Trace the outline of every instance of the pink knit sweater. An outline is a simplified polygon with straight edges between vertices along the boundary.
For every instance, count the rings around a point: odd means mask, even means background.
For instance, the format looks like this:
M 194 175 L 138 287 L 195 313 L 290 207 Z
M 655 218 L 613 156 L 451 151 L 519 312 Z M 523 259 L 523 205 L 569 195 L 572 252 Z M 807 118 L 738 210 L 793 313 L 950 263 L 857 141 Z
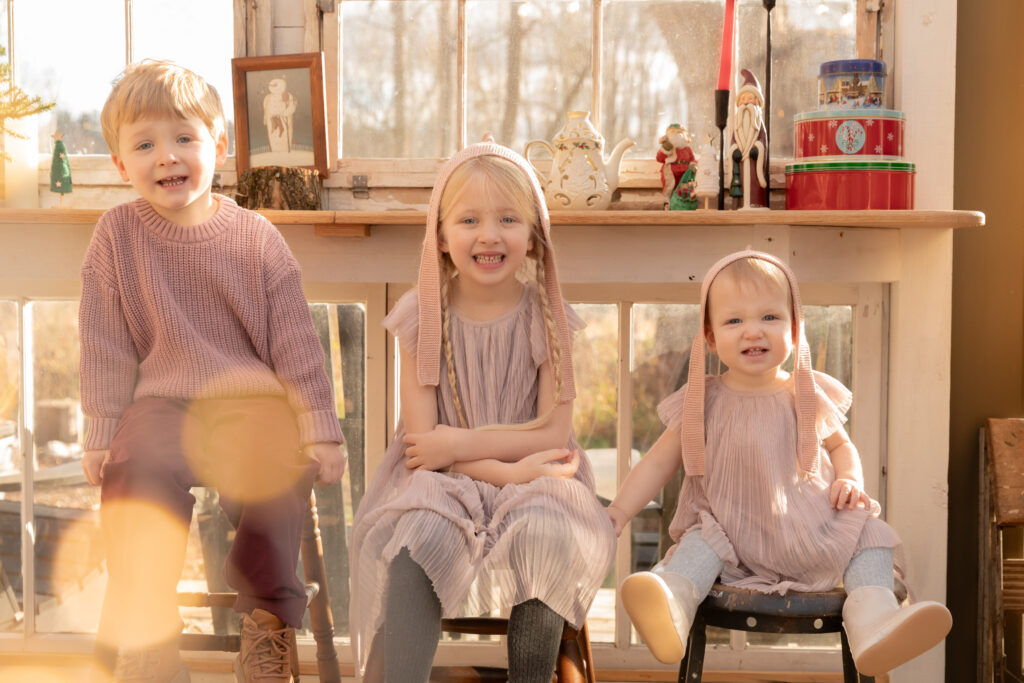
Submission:
M 106 211 L 97 225 L 82 267 L 82 293 L 79 318 L 82 408 L 91 421 L 84 446 L 88 450 L 107 450 L 122 412 L 135 400 L 143 397 L 192 398 L 227 398 L 260 395 L 285 395 L 297 415 L 301 443 L 344 442 L 333 403 L 332 388 L 324 370 L 324 357 L 302 290 L 300 268 L 277 229 L 260 215 L 241 208 L 228 197 L 218 196 L 220 209 L 209 221 L 193 226 L 181 226 L 165 220 L 142 198 Z

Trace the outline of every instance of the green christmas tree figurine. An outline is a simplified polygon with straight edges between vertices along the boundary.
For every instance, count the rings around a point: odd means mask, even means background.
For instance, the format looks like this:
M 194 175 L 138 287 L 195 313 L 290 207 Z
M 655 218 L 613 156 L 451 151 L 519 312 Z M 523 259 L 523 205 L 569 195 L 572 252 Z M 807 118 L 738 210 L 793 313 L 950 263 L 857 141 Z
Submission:
M 72 181 L 70 167 L 65 144 L 61 141 L 64 134 L 57 132 L 53 134 L 54 142 L 54 147 L 50 175 L 50 191 L 59 194 L 60 206 L 63 201 L 63 195 L 72 192 Z

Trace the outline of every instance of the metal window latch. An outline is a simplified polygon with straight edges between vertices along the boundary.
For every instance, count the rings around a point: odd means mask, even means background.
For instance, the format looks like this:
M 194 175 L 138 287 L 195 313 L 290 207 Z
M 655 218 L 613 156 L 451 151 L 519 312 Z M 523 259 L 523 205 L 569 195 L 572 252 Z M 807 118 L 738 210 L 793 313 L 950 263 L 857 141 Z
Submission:
M 369 199 L 368 175 L 353 174 L 351 184 L 353 197 L 357 199 Z
M 336 0 L 317 0 L 317 7 L 321 13 L 332 13 L 336 11 Z

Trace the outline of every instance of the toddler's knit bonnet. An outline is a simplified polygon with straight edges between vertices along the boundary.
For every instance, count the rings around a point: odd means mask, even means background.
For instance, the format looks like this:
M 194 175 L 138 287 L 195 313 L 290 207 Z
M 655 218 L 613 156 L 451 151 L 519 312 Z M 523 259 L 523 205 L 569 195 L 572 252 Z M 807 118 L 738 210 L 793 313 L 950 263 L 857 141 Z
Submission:
M 798 442 L 798 456 L 801 469 L 808 473 L 817 471 L 819 463 L 819 444 L 816 432 L 816 389 L 812 372 L 809 346 L 806 340 L 800 293 L 795 275 L 787 265 L 776 257 L 766 253 L 749 250 L 745 250 L 726 256 L 711 267 L 702 283 L 700 297 L 700 329 L 694 340 L 690 358 L 687 390 L 684 399 L 681 438 L 683 460 L 686 476 L 701 476 L 705 474 L 705 436 L 704 432 L 705 384 L 705 346 L 704 323 L 710 286 L 717 275 L 729 264 L 748 258 L 761 259 L 778 267 L 786 275 L 792 296 L 793 315 L 798 329 L 795 352 L 794 378 Z
M 421 386 L 438 386 L 440 372 L 442 319 L 440 300 L 440 282 L 441 272 L 437 237 L 439 226 L 441 197 L 454 170 L 469 159 L 482 156 L 496 156 L 507 160 L 519 167 L 528 179 L 537 209 L 538 219 L 544 238 L 544 260 L 545 281 L 539 284 L 545 288 L 553 321 L 561 349 L 561 365 L 562 389 L 559 402 L 571 401 L 575 396 L 575 390 L 571 352 L 571 340 L 558 279 L 553 246 L 550 236 L 550 219 L 541 189 L 530 165 L 523 157 L 506 147 L 490 142 L 482 142 L 467 147 L 452 157 L 440 170 L 431 195 L 418 277 L 418 304 L 417 377 Z M 548 357 L 552 360 L 552 350 L 548 347 Z

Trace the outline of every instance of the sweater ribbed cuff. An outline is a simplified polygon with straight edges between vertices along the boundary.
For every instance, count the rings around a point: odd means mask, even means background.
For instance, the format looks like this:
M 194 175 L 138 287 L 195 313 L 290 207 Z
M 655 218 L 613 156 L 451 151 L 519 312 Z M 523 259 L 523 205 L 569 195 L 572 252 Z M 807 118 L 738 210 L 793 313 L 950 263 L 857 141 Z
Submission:
M 120 418 L 110 418 L 90 417 L 88 423 L 85 439 L 83 445 L 83 449 L 87 451 L 94 450 L 109 450 L 110 445 Z
M 325 410 L 298 414 L 297 421 L 299 430 L 300 446 L 305 446 L 313 443 L 324 442 L 336 442 L 340 444 L 345 442 L 344 436 L 341 430 L 335 411 Z

